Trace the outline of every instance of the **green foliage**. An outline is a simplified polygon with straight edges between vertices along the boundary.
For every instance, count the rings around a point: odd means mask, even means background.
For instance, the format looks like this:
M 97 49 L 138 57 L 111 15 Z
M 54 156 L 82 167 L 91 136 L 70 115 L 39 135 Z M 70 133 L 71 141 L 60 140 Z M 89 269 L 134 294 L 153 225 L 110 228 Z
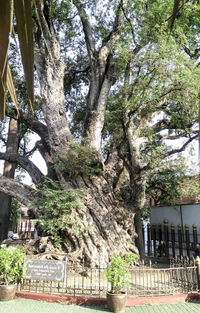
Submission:
M 175 21 L 175 23 L 172 34 L 174 35 L 176 39 L 180 42 L 180 44 L 190 49 L 191 53 L 195 52 L 195 49 L 198 49 L 199 45 L 199 40 L 200 22 L 199 18 L 200 14 L 200 6 L 198 1 L 186 1 L 179 12 L 178 16 Z
M 4 247 L 0 249 L 0 284 L 4 284 L 6 285 L 18 283 L 24 278 L 24 263 L 25 251 L 27 251 L 23 248 L 21 249 L 17 249 Z
M 64 171 L 68 174 L 71 179 L 80 175 L 86 179 L 92 176 L 97 175 L 102 173 L 98 159 L 98 154 L 96 150 L 94 149 L 88 148 L 82 145 L 74 143 L 72 143 L 66 153 L 64 152 L 60 152 L 59 157 L 60 161 L 58 165 L 60 170 Z
M 83 229 L 82 223 L 79 217 L 78 218 L 77 210 L 81 208 L 83 205 L 81 201 L 81 197 L 85 194 L 79 189 L 72 190 L 66 191 L 63 186 L 59 183 L 46 178 L 45 184 L 38 189 L 35 193 L 37 200 L 32 204 L 38 208 L 40 226 L 45 233 L 53 236 L 55 241 L 55 246 L 61 244 L 63 236 L 64 236 L 68 233 L 73 234 L 79 234 Z
M 109 96 L 107 110 L 105 116 L 105 123 L 104 132 L 109 146 L 107 149 L 112 149 L 111 140 L 113 145 L 119 147 L 127 138 L 126 130 L 129 125 L 126 116 L 127 111 L 134 128 L 133 133 L 140 137 L 146 137 L 145 144 L 141 145 L 141 152 L 143 152 L 143 160 L 146 165 L 156 161 L 157 165 L 166 156 L 168 148 L 164 140 L 164 136 L 160 136 L 160 132 L 150 126 L 156 124 L 154 117 L 156 117 L 157 121 L 164 119 L 169 122 L 166 126 L 166 135 L 189 136 L 192 132 L 191 126 L 197 121 L 198 117 L 199 99 L 198 95 L 199 85 L 200 70 L 193 60 L 188 58 L 180 45 L 179 46 L 172 36 L 167 40 L 166 36 L 161 34 L 157 39 L 156 43 L 149 42 L 144 50 L 135 55 L 130 50 L 128 53 L 128 45 L 123 42 L 119 42 L 117 47 L 120 56 L 117 60 L 119 71 L 119 81 L 124 79 L 128 58 L 131 63 L 130 70 L 130 77 L 126 84 L 116 84 Z M 140 125 L 140 134 L 138 134 L 137 125 Z M 145 128 L 145 120 L 147 122 Z M 155 1 L 156 5 L 159 2 Z
M 187 197 L 194 200 L 199 194 L 199 183 L 198 178 L 188 175 L 188 169 L 185 162 L 185 158 L 180 158 L 178 161 L 176 160 L 161 163 L 159 170 L 155 170 L 150 172 L 148 176 L 147 183 L 147 187 L 146 194 L 147 192 L 147 197 L 151 197 L 155 200 L 157 205 L 168 205 L 181 204 L 182 198 Z
M 190 201 L 195 201 L 195 198 L 198 197 L 200 192 L 199 191 L 200 184 L 199 181 L 199 176 L 189 176 L 187 177 L 181 181 L 178 187 L 178 190 L 181 195 L 182 199 L 184 197 L 189 198 L 192 200 Z
M 144 149 L 145 150 L 142 150 L 143 159 L 146 164 L 149 164 L 150 168 L 154 169 L 158 167 L 162 161 L 164 156 L 167 154 L 167 147 L 164 143 L 159 140 L 157 140 L 156 136 L 152 136 L 148 141 Z
M 11 207 L 11 211 L 10 220 L 14 222 L 15 221 L 21 216 L 24 214 L 22 210 L 21 209 L 21 205 L 17 200 L 12 198 Z
M 123 258 L 119 255 L 118 254 L 113 257 L 109 265 L 104 271 L 104 273 L 106 276 L 111 285 L 111 292 L 116 294 L 121 292 L 124 287 L 129 285 L 130 272 L 129 267 L 134 264 L 135 260 L 135 257 L 133 253 L 129 253 Z
M 144 220 L 148 220 L 150 217 L 150 206 L 149 205 L 145 205 L 141 210 L 141 218 Z

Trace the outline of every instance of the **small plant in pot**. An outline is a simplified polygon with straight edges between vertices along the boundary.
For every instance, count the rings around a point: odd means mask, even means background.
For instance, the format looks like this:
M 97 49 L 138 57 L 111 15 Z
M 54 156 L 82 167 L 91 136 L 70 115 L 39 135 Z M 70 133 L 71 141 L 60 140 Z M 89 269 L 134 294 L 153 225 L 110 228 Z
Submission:
M 17 284 L 23 279 L 24 275 L 24 264 L 25 250 L 24 248 L 20 249 L 8 248 L 6 246 L 0 249 L 0 301 L 6 301 L 10 300 L 14 298 L 17 287 Z
M 111 285 L 111 290 L 107 292 L 107 304 L 110 310 L 115 313 L 120 313 L 124 312 L 126 304 L 126 299 L 127 295 L 125 291 L 124 292 L 124 288 L 130 284 L 129 280 L 130 278 L 130 266 L 135 264 L 135 257 L 133 253 L 129 253 L 123 258 L 119 255 L 118 254 L 113 257 L 108 267 L 104 270 L 104 274 L 106 275 L 108 281 Z

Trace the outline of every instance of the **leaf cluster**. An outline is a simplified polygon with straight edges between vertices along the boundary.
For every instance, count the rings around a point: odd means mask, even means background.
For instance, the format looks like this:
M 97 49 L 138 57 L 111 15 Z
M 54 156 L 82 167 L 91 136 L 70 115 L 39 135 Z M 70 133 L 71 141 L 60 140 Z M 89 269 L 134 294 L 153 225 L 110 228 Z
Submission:
M 11 211 L 10 220 L 12 221 L 16 221 L 21 215 L 22 217 L 24 213 L 23 212 L 21 209 L 21 204 L 17 201 L 19 200 L 13 199 L 12 198 L 11 207 Z
M 157 205 L 173 205 L 181 202 L 183 197 L 190 197 L 191 200 L 196 198 L 195 197 L 199 195 L 199 181 L 192 176 L 188 175 L 187 170 L 188 170 L 183 157 L 178 160 L 173 160 L 164 164 L 160 164 L 160 169 L 153 173 L 153 172 L 149 173 L 147 184 L 147 196 L 151 197 L 155 200 Z
M 134 264 L 135 260 L 135 257 L 133 253 L 129 253 L 123 258 L 118 254 L 117 254 L 112 258 L 110 263 L 108 267 L 104 270 L 104 274 L 105 274 L 108 280 L 108 281 L 111 285 L 111 293 L 116 293 L 114 294 L 120 293 L 123 289 L 124 287 L 129 285 L 130 272 L 129 267 Z
M 6 285 L 18 283 L 24 278 L 24 268 L 25 270 L 24 263 L 25 252 L 26 250 L 24 248 L 20 249 L 10 249 L 6 247 L 4 247 L 0 249 L 0 284 L 4 284 Z
M 96 150 L 91 148 L 88 148 L 82 145 L 76 143 L 72 143 L 66 153 L 64 152 L 60 152 L 59 155 L 59 160 L 60 160 L 58 165 L 59 169 L 65 172 L 69 175 L 70 178 L 74 178 L 80 175 L 86 179 L 92 176 L 98 175 L 102 173 L 102 169 L 100 167 L 100 163 L 98 159 L 98 154 Z
M 35 193 L 37 200 L 32 204 L 38 207 L 39 221 L 41 229 L 48 235 L 52 235 L 57 246 L 62 243 L 62 238 L 68 233 L 72 234 L 76 234 L 80 233 L 83 229 L 82 223 L 77 213 L 77 209 L 81 208 L 83 205 L 81 201 L 81 197 L 83 197 L 83 192 L 79 189 L 67 191 L 63 188 L 65 187 L 56 182 L 49 179 L 46 179 L 45 184 L 39 188 Z
M 200 22 L 199 18 L 200 12 L 200 6 L 198 1 L 186 1 L 179 12 L 178 16 L 177 16 L 175 25 L 172 33 L 182 46 L 189 48 L 190 52 L 193 53 L 196 51 L 194 50 L 199 48 L 199 38 Z

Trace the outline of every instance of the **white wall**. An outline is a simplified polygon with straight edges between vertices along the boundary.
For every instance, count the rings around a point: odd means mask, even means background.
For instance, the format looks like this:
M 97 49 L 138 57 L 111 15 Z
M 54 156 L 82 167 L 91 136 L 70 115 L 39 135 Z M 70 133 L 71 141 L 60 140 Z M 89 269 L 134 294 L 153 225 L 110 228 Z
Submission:
M 175 206 L 152 206 L 151 209 L 151 214 L 150 223 L 153 224 L 163 223 L 164 218 L 165 219 L 169 219 L 168 220 L 169 225 L 174 224 L 176 225 L 181 224 L 183 225 L 187 224 L 191 227 L 194 223 L 195 224 L 199 227 L 200 227 L 200 203 L 198 204 L 177 205 Z

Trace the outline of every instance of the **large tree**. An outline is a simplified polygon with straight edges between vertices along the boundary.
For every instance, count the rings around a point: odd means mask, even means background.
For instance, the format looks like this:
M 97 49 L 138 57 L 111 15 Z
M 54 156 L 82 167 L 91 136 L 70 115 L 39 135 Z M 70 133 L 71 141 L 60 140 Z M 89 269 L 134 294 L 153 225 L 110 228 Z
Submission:
M 105 265 L 111 255 L 119 251 L 123 254 L 130 250 L 138 253 L 134 243 L 136 235 L 134 224 L 134 216 L 144 205 L 147 172 L 158 169 L 161 161 L 183 151 L 198 135 L 195 125 L 198 119 L 198 103 L 199 69 L 194 58 L 190 58 L 180 41 L 180 32 L 174 37 L 166 34 L 173 6 L 173 1 L 165 2 L 156 1 L 150 2 L 121 0 L 105 1 L 87 1 L 83 0 L 65 1 L 53 1 L 35 0 L 33 11 L 35 43 L 35 63 L 36 73 L 35 82 L 40 88 L 35 116 L 29 114 L 25 104 L 18 114 L 12 107 L 8 108 L 7 115 L 28 127 L 40 137 L 33 151 L 39 149 L 46 163 L 48 180 L 44 180 L 44 176 L 35 164 L 28 158 L 32 153 L 22 155 L 6 153 L 1 153 L 0 158 L 18 164 L 28 172 L 39 192 L 33 194 L 32 188 L 3 176 L 0 179 L 0 190 L 27 204 L 38 198 L 43 199 L 38 204 L 42 218 L 49 221 L 49 228 L 45 229 L 47 233 L 56 233 L 56 237 L 62 238 L 62 245 L 66 252 L 90 264 L 99 262 L 99 256 Z M 169 147 L 168 140 L 184 139 L 175 149 Z

